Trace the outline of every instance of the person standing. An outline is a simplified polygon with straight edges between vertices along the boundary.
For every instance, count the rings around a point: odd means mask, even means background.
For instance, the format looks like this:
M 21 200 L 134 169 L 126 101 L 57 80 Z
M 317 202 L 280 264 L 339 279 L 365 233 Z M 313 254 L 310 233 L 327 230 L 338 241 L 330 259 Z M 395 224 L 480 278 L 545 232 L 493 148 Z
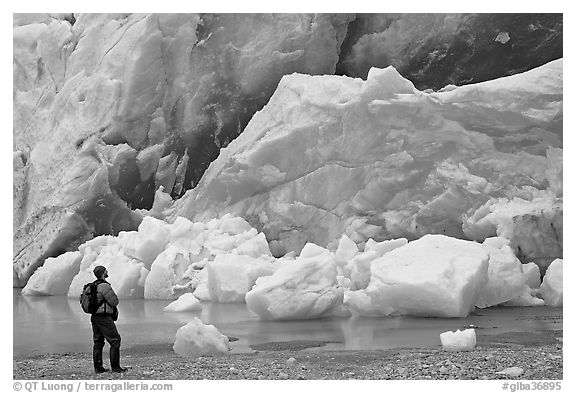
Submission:
M 102 354 L 105 340 L 110 344 L 110 361 L 112 372 L 125 372 L 127 369 L 120 367 L 120 350 L 121 338 L 115 325 L 113 316 L 117 316 L 117 307 L 119 302 L 118 298 L 111 285 L 106 280 L 108 273 L 107 269 L 103 266 L 96 266 L 93 271 L 96 278 L 98 303 L 100 305 L 96 313 L 92 314 L 91 319 L 93 334 L 93 360 L 96 373 L 102 373 L 108 371 L 103 365 Z

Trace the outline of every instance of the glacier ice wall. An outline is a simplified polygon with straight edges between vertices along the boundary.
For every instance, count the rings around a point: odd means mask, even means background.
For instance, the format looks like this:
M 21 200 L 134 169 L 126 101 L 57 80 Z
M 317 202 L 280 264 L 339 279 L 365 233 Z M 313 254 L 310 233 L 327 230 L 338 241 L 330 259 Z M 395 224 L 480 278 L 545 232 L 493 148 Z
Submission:
M 203 220 L 229 212 L 243 217 L 265 234 L 275 254 L 301 248 L 307 241 L 325 246 L 345 233 L 358 244 L 372 238 L 378 241 L 403 237 L 413 240 L 431 232 L 480 241 L 504 233 L 517 253 L 526 259 L 554 257 L 562 252 L 562 192 L 557 159 L 550 159 L 561 153 L 562 137 L 562 59 L 522 74 L 434 93 L 421 92 L 392 67 L 371 70 L 366 81 L 346 77 L 293 74 L 283 78 L 267 106 L 255 115 L 243 133 L 227 147 L 209 167 L 198 186 L 176 202 L 168 213 L 175 217 L 180 215 L 196 220 Z M 496 209 L 502 204 L 509 204 L 511 208 Z M 521 220 L 531 225 L 518 225 Z
M 344 37 L 350 15 L 246 14 L 199 15 L 191 14 L 79 14 L 73 22 L 54 16 L 15 16 L 14 39 L 14 168 L 14 285 L 21 286 L 45 258 L 76 247 L 94 234 L 112 234 L 136 228 L 142 216 L 133 210 L 152 208 L 155 190 L 162 186 L 165 192 L 176 198 L 197 182 L 209 163 L 217 157 L 219 150 L 240 133 L 254 113 L 265 104 L 282 76 L 296 71 L 311 74 L 334 73 L 340 44 Z
M 164 206 L 197 185 L 207 167 L 231 141 L 241 134 L 254 114 L 268 103 L 282 76 L 297 72 L 307 74 L 341 74 L 366 77 L 369 67 L 394 65 L 420 89 L 473 82 L 521 72 L 562 56 L 562 14 L 497 15 L 488 19 L 483 15 L 284 14 L 53 14 L 13 14 L 13 174 L 14 286 L 22 286 L 44 259 L 75 249 L 90 237 L 136 229 L 144 214 L 162 218 Z M 544 145 L 559 146 L 555 136 L 549 134 L 547 142 L 536 148 L 540 156 Z M 360 231 L 368 230 L 363 218 L 351 224 Z

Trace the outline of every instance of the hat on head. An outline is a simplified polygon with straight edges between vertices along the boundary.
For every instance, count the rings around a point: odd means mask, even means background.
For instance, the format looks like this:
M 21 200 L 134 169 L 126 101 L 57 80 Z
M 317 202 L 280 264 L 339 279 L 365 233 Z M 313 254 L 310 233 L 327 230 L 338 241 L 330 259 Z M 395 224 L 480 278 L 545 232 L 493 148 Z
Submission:
M 104 266 L 98 265 L 100 266 L 96 266 L 93 270 L 94 275 L 98 278 L 101 278 L 106 270 L 107 270 Z

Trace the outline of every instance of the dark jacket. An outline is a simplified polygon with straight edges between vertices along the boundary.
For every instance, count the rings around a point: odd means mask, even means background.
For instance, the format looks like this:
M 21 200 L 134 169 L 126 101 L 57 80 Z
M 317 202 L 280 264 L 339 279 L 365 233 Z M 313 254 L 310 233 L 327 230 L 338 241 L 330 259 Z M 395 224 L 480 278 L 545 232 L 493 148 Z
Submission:
M 97 297 L 99 303 L 102 299 L 106 299 L 103 303 L 99 308 L 95 314 L 113 314 L 113 308 L 118 306 L 119 301 L 117 296 L 111 286 L 108 282 L 104 280 L 100 280 L 97 286 Z

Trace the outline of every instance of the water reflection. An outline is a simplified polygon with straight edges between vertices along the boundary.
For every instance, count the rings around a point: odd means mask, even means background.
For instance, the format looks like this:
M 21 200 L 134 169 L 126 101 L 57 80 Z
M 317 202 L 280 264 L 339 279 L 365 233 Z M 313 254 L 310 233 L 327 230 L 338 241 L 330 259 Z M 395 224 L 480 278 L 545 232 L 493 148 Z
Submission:
M 221 304 L 203 303 L 202 311 L 178 313 L 167 313 L 162 310 L 171 301 L 161 300 L 127 299 L 120 302 L 120 318 L 117 325 L 122 336 L 123 346 L 128 347 L 135 345 L 172 343 L 177 329 L 198 316 L 203 322 L 215 325 L 223 334 L 239 338 L 232 343 L 233 352 L 251 351 L 250 345 L 272 342 L 301 340 L 328 341 L 337 342 L 325 348 L 362 349 L 381 349 L 401 347 L 422 347 L 439 345 L 439 334 L 444 331 L 467 327 L 471 324 L 479 328 L 478 334 L 495 334 L 510 331 L 529 331 L 562 329 L 562 310 L 544 307 L 510 308 L 495 308 L 480 310 L 466 318 L 449 319 L 443 318 L 392 317 L 386 318 L 358 318 L 352 319 L 340 318 L 303 321 L 261 321 L 242 304 Z M 31 297 L 22 297 L 17 289 L 13 291 L 14 352 L 15 356 L 42 353 L 60 353 L 70 351 L 91 352 L 90 316 L 83 312 L 77 299 L 69 299 L 63 296 Z

